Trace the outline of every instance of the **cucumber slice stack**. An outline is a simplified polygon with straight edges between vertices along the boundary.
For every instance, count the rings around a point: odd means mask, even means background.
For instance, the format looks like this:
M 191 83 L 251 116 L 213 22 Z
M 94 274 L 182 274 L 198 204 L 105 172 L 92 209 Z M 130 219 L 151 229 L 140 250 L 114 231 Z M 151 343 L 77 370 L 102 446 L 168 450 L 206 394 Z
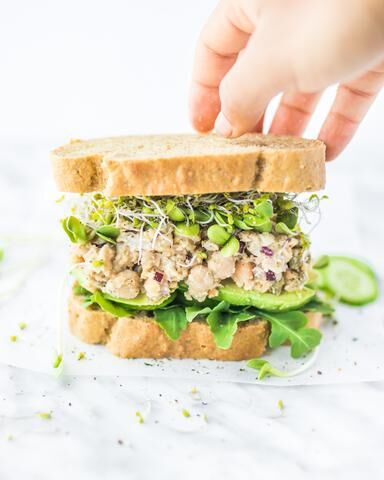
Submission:
M 353 305 L 365 305 L 372 302 L 377 299 L 379 292 L 378 280 L 375 273 L 368 265 L 357 259 L 343 256 L 329 256 L 329 261 L 327 265 L 316 269 L 320 276 L 319 287 L 337 297 L 341 302 Z

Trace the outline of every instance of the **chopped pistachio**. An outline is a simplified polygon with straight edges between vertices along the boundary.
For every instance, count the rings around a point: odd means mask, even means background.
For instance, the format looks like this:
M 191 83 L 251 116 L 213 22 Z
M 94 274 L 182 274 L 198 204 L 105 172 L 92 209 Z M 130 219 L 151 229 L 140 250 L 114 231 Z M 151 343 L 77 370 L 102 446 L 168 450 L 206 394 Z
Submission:
M 77 360 L 81 360 L 85 358 L 86 357 L 85 352 L 79 352 L 77 358 Z
M 136 411 L 136 413 L 135 414 L 138 419 L 139 423 L 142 424 L 144 423 L 144 418 L 141 413 L 142 412 Z
M 189 411 L 186 409 L 182 409 L 182 414 L 185 418 L 189 418 L 191 416 Z
M 283 410 L 284 408 L 284 404 L 282 400 L 280 400 L 282 399 L 278 400 L 277 405 L 280 410 Z
M 195 387 L 194 386 L 191 390 L 191 394 L 195 394 L 199 393 L 199 390 Z
M 10 338 L 11 343 L 12 342 L 16 342 L 17 340 L 17 336 L 15 335 L 11 335 Z
M 20 322 L 18 325 L 20 330 L 23 330 L 27 328 L 27 323 L 24 322 Z
M 92 261 L 92 266 L 95 267 L 100 267 L 104 265 L 104 262 L 105 261 L 96 259 Z
M 50 420 L 52 419 L 52 415 L 51 412 L 40 412 L 36 414 L 42 419 L 45 420 Z

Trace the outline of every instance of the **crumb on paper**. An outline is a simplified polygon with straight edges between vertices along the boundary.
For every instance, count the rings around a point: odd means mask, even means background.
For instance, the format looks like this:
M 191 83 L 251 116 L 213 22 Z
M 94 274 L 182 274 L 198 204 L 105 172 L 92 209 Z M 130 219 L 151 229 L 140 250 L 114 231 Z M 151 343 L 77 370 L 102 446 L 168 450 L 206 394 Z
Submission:
M 27 323 L 24 322 L 20 322 L 18 325 L 20 330 L 23 330 L 27 328 Z
M 285 409 L 284 408 L 284 405 L 283 400 L 279 399 L 277 403 L 278 408 L 281 410 Z

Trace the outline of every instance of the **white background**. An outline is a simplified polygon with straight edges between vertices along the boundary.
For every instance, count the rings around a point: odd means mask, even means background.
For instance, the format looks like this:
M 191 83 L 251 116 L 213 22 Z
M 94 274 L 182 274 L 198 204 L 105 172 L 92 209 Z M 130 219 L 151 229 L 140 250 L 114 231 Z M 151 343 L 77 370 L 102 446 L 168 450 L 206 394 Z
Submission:
M 183 131 L 190 129 L 188 118 L 187 97 L 195 41 L 204 22 L 216 3 L 212 0 L 109 0 L 32 0 L 0 0 L 0 138 L 52 139 L 58 143 L 72 137 L 88 137 L 135 133 Z M 380 136 L 384 119 L 384 99 L 382 95 L 373 107 L 354 142 L 355 149 L 359 150 Z M 315 135 L 332 99 L 331 91 L 323 100 L 308 132 L 311 136 Z

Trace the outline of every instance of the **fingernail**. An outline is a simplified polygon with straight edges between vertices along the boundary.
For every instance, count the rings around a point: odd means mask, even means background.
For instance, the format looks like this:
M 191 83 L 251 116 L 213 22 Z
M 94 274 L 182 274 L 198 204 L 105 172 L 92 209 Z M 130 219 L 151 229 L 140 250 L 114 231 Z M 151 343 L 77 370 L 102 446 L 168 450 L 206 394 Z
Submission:
M 219 134 L 225 137 L 230 137 L 232 134 L 233 129 L 232 126 L 223 114 L 224 113 L 220 112 L 216 120 L 215 125 L 215 131 Z

